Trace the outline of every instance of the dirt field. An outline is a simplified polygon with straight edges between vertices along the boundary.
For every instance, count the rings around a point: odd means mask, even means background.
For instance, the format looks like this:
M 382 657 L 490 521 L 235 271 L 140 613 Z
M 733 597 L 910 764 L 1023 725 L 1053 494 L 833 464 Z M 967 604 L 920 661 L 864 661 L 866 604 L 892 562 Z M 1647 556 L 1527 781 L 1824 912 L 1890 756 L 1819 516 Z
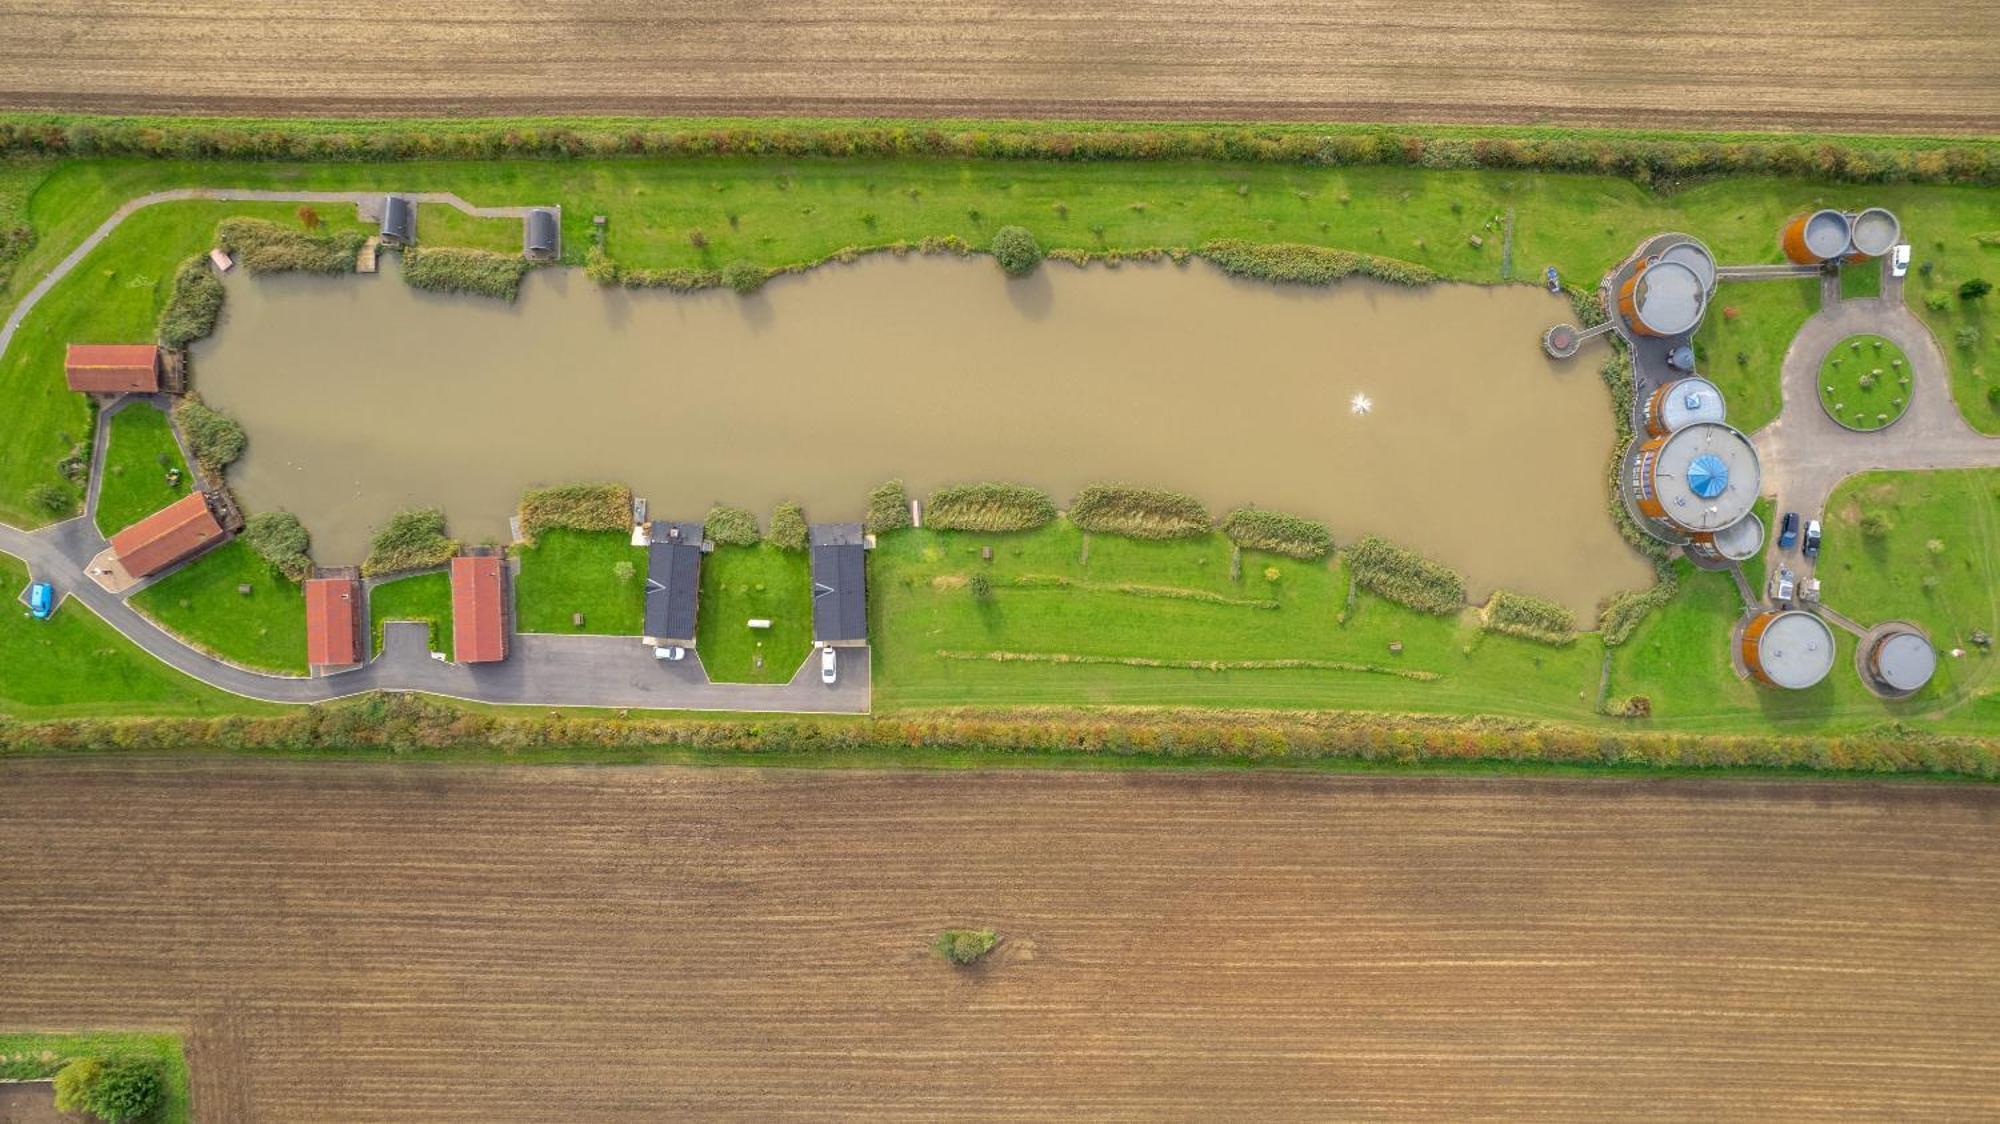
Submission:
M 1533 122 L 1930 132 L 2000 129 L 2000 82 L 1993 79 L 2000 11 L 1997 0 L 1815 0 L 1782 6 L 1738 0 L 1695 7 L 1604 3 L 1360 0 L 1080 0 L 1076 3 L 993 5 L 961 2 L 701 0 L 665 6 L 633 0 L 467 5 L 441 0 L 306 5 L 265 0 L 106 0 L 85 4 L 0 0 L 0 105 L 133 111 L 431 113 L 703 112 Z
M 1886 1117 L 1994 1117 L 2000 1101 L 2000 791 L 1962 787 L 1330 779 L 1278 775 L 910 774 L 473 768 L 228 761 L 0 763 L 0 1027 L 187 1027 L 197 1115 L 213 1121 L 656 1119 L 678 1117 L 1311 1117 L 1785 1118 L 1849 1110 Z M 995 963 L 962 973 L 926 956 L 927 938 L 952 922 L 990 922 L 1007 936 Z

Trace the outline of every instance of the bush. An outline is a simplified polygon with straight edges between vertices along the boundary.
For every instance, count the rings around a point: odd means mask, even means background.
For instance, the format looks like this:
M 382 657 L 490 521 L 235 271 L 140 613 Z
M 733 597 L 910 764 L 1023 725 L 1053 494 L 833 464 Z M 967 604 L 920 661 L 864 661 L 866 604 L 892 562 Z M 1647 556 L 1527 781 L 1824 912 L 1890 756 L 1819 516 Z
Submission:
M 93 1058 L 78 1058 L 68 1063 L 55 1077 L 55 1106 L 59 1111 L 87 1113 L 108 1124 L 122 1124 L 143 1119 L 158 1107 L 163 1087 L 157 1065 L 135 1058 L 116 1058 L 106 1061 Z
M 484 295 L 511 301 L 516 298 L 522 280 L 531 264 L 521 256 L 467 248 L 446 247 L 436 248 L 412 247 L 404 251 L 403 279 L 413 287 L 430 291 Z
M 1278 243 L 1255 243 L 1238 240 L 1223 240 L 1205 243 L 1196 253 L 1231 275 L 1273 282 L 1324 286 L 1349 276 L 1360 275 L 1403 285 L 1424 285 L 1440 280 L 1436 272 L 1413 263 L 1313 245 Z
M 182 348 L 213 333 L 225 300 L 224 286 L 205 256 L 195 256 L 184 262 L 175 274 L 170 295 L 158 321 L 157 334 L 161 343 L 168 348 Z
M 940 933 L 932 945 L 933 951 L 941 957 L 956 965 L 963 966 L 973 964 L 988 954 L 998 944 L 999 936 L 991 929 L 976 930 L 949 929 Z
M 911 518 L 908 498 L 902 480 L 890 480 L 870 492 L 864 527 L 868 533 L 878 534 L 911 526 Z
M 1625 643 L 1643 620 L 1655 610 L 1664 606 L 1677 595 L 1678 581 L 1671 570 L 1661 567 L 1657 584 L 1645 589 L 1624 591 L 1605 599 L 1599 606 L 1598 627 L 1600 639 L 1607 648 L 1616 647 Z
M 1024 485 L 1000 483 L 980 483 L 943 488 L 932 493 L 925 514 L 927 525 L 941 529 L 998 532 L 1027 530 L 1045 525 L 1056 517 L 1056 507 L 1050 496 L 1042 490 Z
M 758 291 L 770 277 L 770 271 L 749 262 L 740 260 L 731 263 L 723 268 L 720 275 L 721 282 L 740 294 L 747 295 Z
M 755 515 L 745 509 L 717 504 L 709 510 L 705 519 L 704 532 L 707 539 L 720 545 L 756 545 L 762 537 Z
M 1573 612 L 1563 606 L 1535 597 L 1501 590 L 1494 593 L 1482 610 L 1482 627 L 1490 631 L 1512 635 L 1556 646 L 1567 645 L 1575 640 L 1575 618 Z
M 621 282 L 622 271 L 618 263 L 607 255 L 601 247 L 593 245 L 587 253 L 584 270 L 586 277 L 593 282 L 602 285 L 615 285 Z
M 443 565 L 459 552 L 459 544 L 446 536 L 445 516 L 440 509 L 431 508 L 407 510 L 394 515 L 372 541 L 370 553 L 363 565 L 364 575 L 371 577 L 408 570 L 422 569 Z
M 610 483 L 584 483 L 529 490 L 523 497 L 519 509 L 520 535 L 531 541 L 545 530 L 560 529 L 583 531 L 625 531 L 632 526 L 633 500 L 631 491 L 626 485 Z
M 249 273 L 265 273 L 294 271 L 327 274 L 351 273 L 355 267 L 355 257 L 367 238 L 356 230 L 306 232 L 261 219 L 231 218 L 218 225 L 218 242 Z
M 1956 345 L 1967 350 L 1973 348 L 1979 343 L 1980 334 L 1978 326 L 1966 325 L 1956 329 L 1954 337 Z
M 69 492 L 57 485 L 49 483 L 40 483 L 31 487 L 26 494 L 27 503 L 31 508 L 54 514 L 65 513 L 72 509 L 74 502 Z
M 1251 508 L 1241 508 L 1230 513 L 1221 523 L 1220 530 L 1239 547 L 1276 553 L 1299 559 L 1316 559 L 1325 557 L 1333 548 L 1333 538 L 1330 530 L 1323 524 L 1297 516 Z
M 197 463 L 211 477 L 219 478 L 226 467 L 240 458 L 247 447 L 247 436 L 241 425 L 232 418 L 207 406 L 197 396 L 189 395 L 181 399 L 173 408 L 173 419 L 186 438 Z
M 1422 611 L 1438 614 L 1456 613 L 1464 606 L 1465 597 L 1464 580 L 1453 571 L 1416 553 L 1393 545 L 1372 535 L 1354 544 L 1346 553 L 1347 565 L 1356 584 L 1388 600 Z
M 971 574 L 967 581 L 967 588 L 975 600 L 984 601 L 990 598 L 992 590 L 992 581 L 984 571 Z
M 1984 279 L 1974 278 L 1961 283 L 1957 291 L 1961 300 L 1970 301 L 1980 299 L 1989 293 L 1992 288 L 1991 284 Z
M 1933 312 L 1946 312 L 1952 303 L 1950 293 L 1942 289 L 1928 292 L 1924 298 L 1925 307 Z
M 1880 538 L 1886 536 L 1893 528 L 1892 521 L 1886 512 L 1877 509 L 1865 512 L 1860 521 L 1860 529 L 1865 536 L 1872 538 Z
M 1117 484 L 1100 484 L 1083 488 L 1073 500 L 1069 512 L 1069 520 L 1081 530 L 1146 539 L 1171 539 L 1192 537 L 1208 533 L 1211 528 L 1209 514 L 1200 502 L 1182 493 Z
M 770 520 L 768 539 L 779 548 L 790 551 L 803 551 L 809 546 L 809 529 L 802 510 L 798 504 L 789 501 L 778 504 L 774 510 Z
M 1044 258 L 1044 251 L 1030 231 L 1018 225 L 1010 225 L 999 228 L 991 242 L 991 252 L 1002 268 L 1010 276 L 1024 276 L 1034 271 Z
M 314 565 L 309 555 L 310 543 L 309 533 L 297 517 L 287 511 L 260 512 L 248 518 L 242 534 L 253 550 L 291 580 L 300 581 L 311 576 Z

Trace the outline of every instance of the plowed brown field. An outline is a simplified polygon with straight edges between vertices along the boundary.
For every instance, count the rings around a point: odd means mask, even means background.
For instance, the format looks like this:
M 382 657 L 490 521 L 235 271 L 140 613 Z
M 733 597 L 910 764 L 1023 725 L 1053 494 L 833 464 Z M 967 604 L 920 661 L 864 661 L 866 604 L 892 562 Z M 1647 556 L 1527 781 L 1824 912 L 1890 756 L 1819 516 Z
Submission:
M 1104 0 L 996 5 L 943 0 L 695 0 L 667 5 L 635 0 L 562 3 L 350 0 L 346 4 L 198 0 L 0 1 L 0 105 L 110 110 L 281 113 L 591 112 L 848 114 L 1469 121 L 1940 132 L 2000 129 L 2000 4 L 1993 0 L 1811 0 L 1787 5 L 1734 1 L 1696 5 L 1516 0 L 1326 0 Z
M 1289 1117 L 1792 1118 L 1850 1111 L 1896 1118 L 2000 1115 L 2000 792 L 1966 787 L 1328 778 L 1289 775 L 959 774 L 391 766 L 229 761 L 0 761 L 0 1027 L 185 1027 L 201 1119 L 279 1121 L 664 1119 L 686 1117 Z M 967 920 L 995 924 L 1007 941 L 987 966 L 958 972 L 924 952 L 936 929 Z

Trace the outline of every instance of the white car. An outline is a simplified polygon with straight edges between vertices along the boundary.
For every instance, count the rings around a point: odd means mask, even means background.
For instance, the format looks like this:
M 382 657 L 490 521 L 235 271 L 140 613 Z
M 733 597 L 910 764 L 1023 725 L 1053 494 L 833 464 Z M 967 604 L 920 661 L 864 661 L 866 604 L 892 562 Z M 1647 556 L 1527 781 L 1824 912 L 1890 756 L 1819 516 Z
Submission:
M 1909 268 L 1911 257 L 1911 246 L 1907 244 L 1898 244 L 1894 249 L 1891 262 L 1892 277 L 1900 278 L 1906 276 Z
M 676 662 L 683 660 L 686 654 L 685 647 L 674 645 L 660 646 L 655 648 L 655 656 L 657 660 Z
M 823 646 L 822 650 L 821 667 L 821 676 L 823 684 L 832 684 L 836 682 L 837 675 L 836 650 L 830 646 Z

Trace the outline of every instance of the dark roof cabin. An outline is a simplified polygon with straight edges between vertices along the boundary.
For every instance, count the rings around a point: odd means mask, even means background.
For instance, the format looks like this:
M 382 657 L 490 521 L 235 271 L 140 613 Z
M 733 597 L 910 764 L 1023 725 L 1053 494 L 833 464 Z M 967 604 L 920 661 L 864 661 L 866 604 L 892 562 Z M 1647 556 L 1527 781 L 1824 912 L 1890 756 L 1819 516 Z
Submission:
M 395 246 L 414 244 L 416 215 L 415 204 L 406 197 L 390 195 L 385 198 L 382 214 L 380 236 L 383 244 Z
M 524 223 L 524 252 L 528 258 L 538 260 L 550 260 L 560 256 L 560 229 L 558 212 L 551 208 L 533 208 L 528 211 Z
M 814 640 L 827 645 L 854 645 L 867 643 L 865 571 L 865 539 L 859 523 L 813 524 L 810 529 Z
M 65 370 L 68 387 L 73 391 L 98 394 L 155 393 L 161 389 L 161 350 L 154 344 L 70 344 L 66 351 Z
M 700 588 L 699 577 L 704 529 L 701 523 L 655 521 L 650 525 L 648 563 L 644 610 L 644 642 L 654 646 L 693 646 L 696 642 L 697 612 Z

